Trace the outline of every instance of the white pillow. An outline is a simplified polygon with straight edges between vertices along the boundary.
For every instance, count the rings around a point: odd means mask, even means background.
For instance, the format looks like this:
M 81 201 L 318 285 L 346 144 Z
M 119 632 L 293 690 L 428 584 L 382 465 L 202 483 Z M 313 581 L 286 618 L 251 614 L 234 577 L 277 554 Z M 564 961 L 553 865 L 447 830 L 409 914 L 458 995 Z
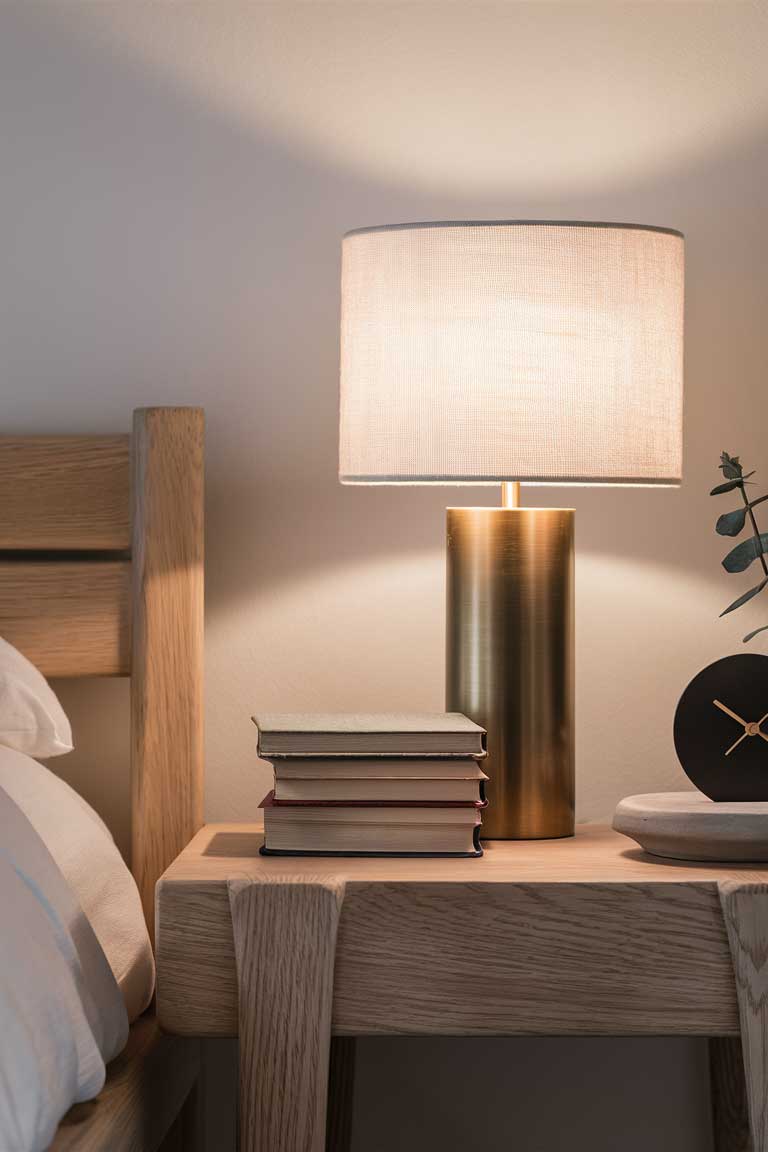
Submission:
M 0 786 L 23 812 L 45 844 L 88 918 L 105 954 L 123 995 L 129 1017 L 132 1021 L 149 1005 L 154 991 L 154 960 L 137 887 L 108 830 L 93 808 L 68 785 L 41 764 L 14 750 L 0 747 Z
M 38 757 L 51 757 L 72 751 L 73 747 L 70 723 L 54 693 L 43 676 L 33 664 L 8 642 L 0 638 L 0 745 Z

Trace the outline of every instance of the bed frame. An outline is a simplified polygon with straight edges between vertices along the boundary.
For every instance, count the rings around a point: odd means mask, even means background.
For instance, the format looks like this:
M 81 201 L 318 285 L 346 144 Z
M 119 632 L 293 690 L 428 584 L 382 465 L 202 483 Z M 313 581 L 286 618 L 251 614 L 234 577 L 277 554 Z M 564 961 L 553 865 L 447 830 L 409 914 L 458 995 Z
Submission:
M 158 878 L 202 824 L 203 736 L 203 412 L 195 408 L 148 408 L 135 411 L 131 436 L 0 437 L 0 634 L 26 654 L 47 677 L 131 676 L 131 861 L 150 933 L 154 940 L 154 889 Z M 52 1147 L 55 1152 L 149 1152 L 196 1149 L 199 1136 L 198 1044 L 161 1034 L 151 1013 L 133 1025 L 127 1050 L 109 1067 L 106 1087 L 96 1101 L 73 1108 L 61 1125 Z

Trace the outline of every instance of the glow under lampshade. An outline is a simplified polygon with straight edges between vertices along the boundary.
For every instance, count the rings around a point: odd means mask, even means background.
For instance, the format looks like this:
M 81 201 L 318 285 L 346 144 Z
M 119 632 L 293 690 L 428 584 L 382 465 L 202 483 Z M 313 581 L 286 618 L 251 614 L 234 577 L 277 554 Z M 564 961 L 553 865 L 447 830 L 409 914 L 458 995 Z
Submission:
M 681 478 L 683 362 L 683 237 L 673 230 L 627 225 L 512 221 L 402 225 L 349 232 L 343 242 L 340 440 L 340 480 L 349 483 L 496 483 L 507 480 L 556 484 L 678 484 Z

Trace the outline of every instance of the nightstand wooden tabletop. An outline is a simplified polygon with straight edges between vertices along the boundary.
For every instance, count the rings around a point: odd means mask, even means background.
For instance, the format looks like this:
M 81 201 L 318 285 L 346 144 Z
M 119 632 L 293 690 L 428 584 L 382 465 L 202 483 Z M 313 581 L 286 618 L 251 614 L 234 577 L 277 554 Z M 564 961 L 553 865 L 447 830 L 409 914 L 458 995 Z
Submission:
M 335 962 L 333 1025 L 334 1034 L 541 1034 L 545 1033 L 737 1035 L 739 1028 L 731 959 L 718 896 L 718 882 L 768 883 L 768 866 L 750 868 L 668 861 L 643 854 L 633 842 L 603 826 L 580 826 L 574 839 L 489 842 L 481 859 L 283 858 L 259 856 L 262 834 L 259 825 L 223 824 L 205 826 L 160 879 L 157 894 L 158 1013 L 165 1030 L 194 1035 L 237 1035 L 237 981 L 227 882 L 238 879 L 270 884 L 342 882 L 344 891 Z
M 677 1035 L 744 1038 L 756 1152 L 768 1152 L 768 1106 L 763 1099 L 768 1025 L 768 868 L 678 862 L 646 855 L 632 841 L 604 826 L 581 826 L 573 839 L 489 842 L 481 859 L 262 857 L 259 825 L 221 824 L 204 827 L 160 879 L 157 889 L 157 1010 L 164 1030 L 196 1036 L 240 1036 L 244 1148 L 321 1150 L 324 1140 L 329 1038 L 368 1035 Z M 725 1077 L 727 1094 L 740 1074 L 740 1046 L 720 1039 L 713 1075 Z M 300 1098 L 288 1127 L 282 1102 L 287 1079 Z M 267 1076 L 269 1090 L 254 1091 L 259 1076 Z M 717 1148 L 731 1152 L 742 1145 L 719 1142 Z

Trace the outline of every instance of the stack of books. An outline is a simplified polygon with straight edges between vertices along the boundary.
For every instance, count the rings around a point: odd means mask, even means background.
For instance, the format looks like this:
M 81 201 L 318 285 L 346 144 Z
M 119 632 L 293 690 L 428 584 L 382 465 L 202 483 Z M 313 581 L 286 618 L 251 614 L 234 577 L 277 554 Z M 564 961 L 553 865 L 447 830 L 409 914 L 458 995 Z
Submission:
M 480 811 L 486 804 L 481 760 L 485 755 L 485 730 L 459 713 L 430 714 L 350 715 L 310 715 L 266 714 L 252 717 L 258 729 L 258 754 L 274 767 L 275 787 L 263 801 L 266 855 L 480 856 Z

